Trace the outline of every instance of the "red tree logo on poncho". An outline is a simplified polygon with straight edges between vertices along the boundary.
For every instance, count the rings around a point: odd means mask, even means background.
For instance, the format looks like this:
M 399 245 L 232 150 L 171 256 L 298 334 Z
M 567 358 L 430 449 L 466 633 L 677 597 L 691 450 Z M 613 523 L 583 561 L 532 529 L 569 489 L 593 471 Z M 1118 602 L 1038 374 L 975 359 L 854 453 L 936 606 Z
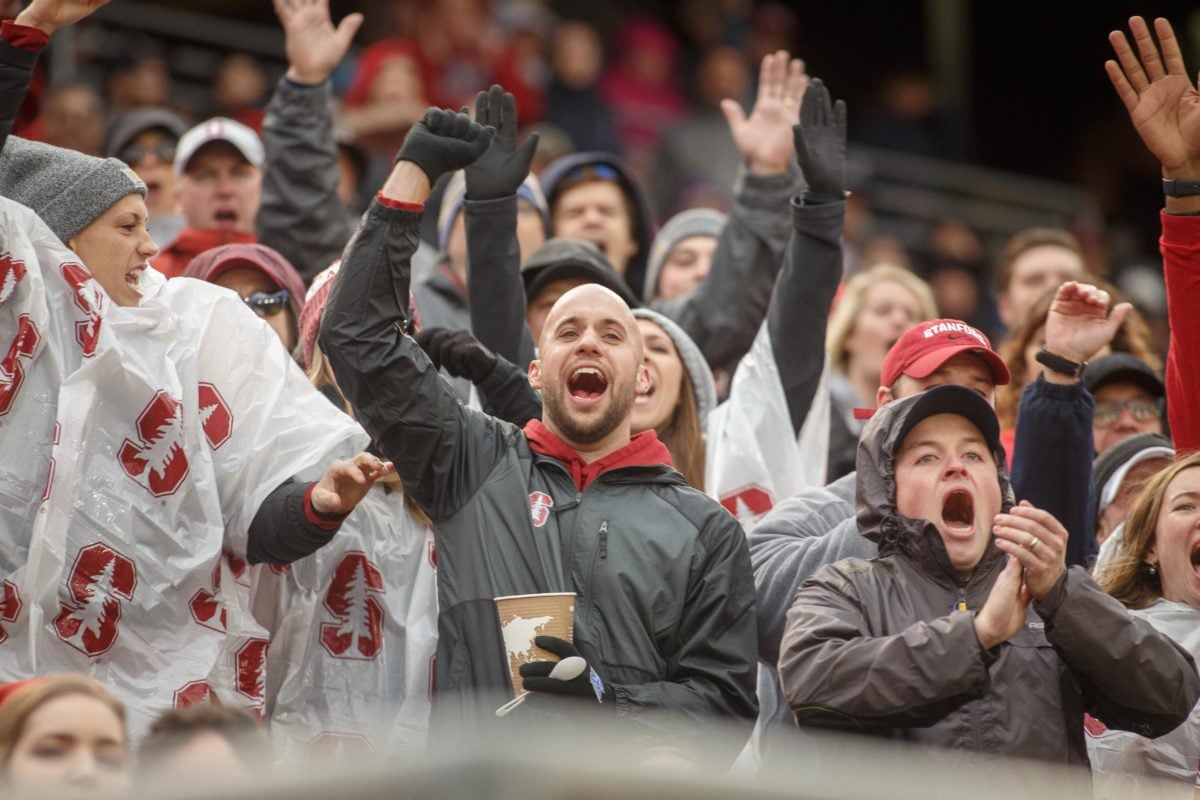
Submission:
M 86 319 L 75 323 L 76 339 L 81 347 L 85 357 L 91 357 L 95 352 L 100 336 L 102 295 L 98 284 L 90 273 L 82 264 L 69 262 L 61 264 L 62 275 L 67 284 L 71 286 L 75 305 L 84 312 Z
M 138 443 L 126 438 L 118 453 L 120 464 L 126 473 L 155 496 L 169 495 L 175 492 L 188 474 L 189 464 L 182 446 L 183 435 L 182 404 L 164 390 L 159 390 L 138 417 L 135 427 L 139 438 Z
M 221 633 L 226 632 L 227 620 L 227 612 L 217 595 L 221 586 L 221 565 L 218 561 L 214 568 L 212 579 L 213 591 L 202 588 L 193 595 L 189 602 L 189 609 L 195 622 L 202 626 Z
M 23 358 L 26 362 L 34 356 L 41 339 L 37 328 L 28 315 L 23 314 L 18 317 L 17 333 L 10 345 L 6 355 L 0 363 L 0 416 L 7 414 L 11 409 L 14 401 L 22 386 L 25 376 Z
M 24 262 L 13 259 L 10 253 L 0 254 L 0 308 L 11 297 L 20 281 L 26 274 L 26 267 Z
M 213 704 L 218 701 L 210 684 L 202 679 L 188 683 L 174 692 L 173 707 L 179 709 L 195 705 Z
M 16 585 L 5 579 L 2 584 L 2 594 L 0 594 L 0 621 L 13 622 L 17 620 L 23 604 Z M 0 643 L 6 641 L 9 635 L 2 625 L 0 628 Z
M 251 638 L 237 650 L 235 655 L 236 675 L 236 689 L 238 693 L 251 700 L 262 703 L 265 692 L 265 671 L 268 640 L 260 638 Z
M 338 622 L 321 624 L 320 643 L 330 655 L 336 658 L 363 660 L 375 660 L 382 648 L 384 610 L 377 597 L 385 592 L 384 581 L 378 568 L 361 552 L 349 552 L 338 562 L 323 602 L 325 608 L 336 618 Z
M 199 417 L 203 432 L 211 448 L 216 451 L 231 437 L 233 418 L 228 406 L 219 392 L 212 383 L 200 382 L 198 393 Z
M 760 486 L 752 484 L 735 490 L 721 497 L 720 504 L 741 522 L 759 517 L 767 513 L 773 506 L 773 497 L 767 490 Z
M 136 584 L 136 569 L 133 561 L 120 553 L 100 543 L 93 543 L 80 550 L 68 575 L 66 585 L 69 600 L 60 604 L 60 610 L 53 623 L 56 634 L 61 640 L 89 656 L 97 656 L 109 650 L 119 634 L 118 625 L 122 612 L 122 600 L 131 600 Z

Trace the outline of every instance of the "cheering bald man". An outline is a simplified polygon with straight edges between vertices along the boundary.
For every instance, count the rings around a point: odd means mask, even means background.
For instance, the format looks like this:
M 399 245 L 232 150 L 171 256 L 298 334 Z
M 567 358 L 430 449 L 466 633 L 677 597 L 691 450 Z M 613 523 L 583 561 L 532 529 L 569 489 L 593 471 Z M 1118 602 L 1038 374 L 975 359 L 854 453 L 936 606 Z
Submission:
M 732 762 L 740 742 L 713 743 L 707 721 L 721 715 L 749 727 L 756 714 L 754 589 L 745 539 L 736 522 L 716 502 L 687 485 L 653 431 L 630 436 L 635 391 L 648 381 L 639 329 L 623 300 L 596 284 L 577 287 L 557 301 L 546 322 L 528 378 L 543 393 L 543 421 L 531 421 L 522 429 L 463 407 L 408 332 L 409 271 L 424 202 L 438 176 L 473 162 L 488 149 L 493 132 L 451 111 L 431 109 L 409 134 L 388 180 L 349 247 L 326 310 L 319 339 L 340 385 L 379 446 L 394 461 L 405 486 L 433 521 L 438 546 L 439 620 L 434 735 L 493 729 L 533 714 L 604 715 L 632 728 L 628 740 L 645 753 L 670 753 L 718 770 Z M 587 666 L 570 680 L 550 676 L 553 661 L 535 662 L 521 669 L 531 699 L 501 721 L 493 712 L 513 691 L 493 597 L 548 592 L 576 592 L 573 642 L 538 636 L 537 645 L 561 657 L 580 656 Z

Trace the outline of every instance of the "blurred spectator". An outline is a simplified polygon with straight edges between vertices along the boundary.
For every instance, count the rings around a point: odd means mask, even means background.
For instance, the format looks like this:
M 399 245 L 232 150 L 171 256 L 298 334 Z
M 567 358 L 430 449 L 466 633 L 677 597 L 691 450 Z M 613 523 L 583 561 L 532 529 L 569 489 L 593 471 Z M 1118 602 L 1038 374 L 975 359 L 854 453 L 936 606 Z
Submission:
M 764 2 L 756 6 L 751 16 L 748 43 L 748 57 L 751 63 L 759 63 L 766 55 L 782 50 L 795 52 L 799 23 L 797 15 L 789 6 L 779 2 Z
M 937 158 L 961 159 L 968 157 L 967 125 L 963 119 L 942 103 L 933 77 L 926 69 L 910 68 L 892 72 L 883 79 L 875 103 L 866 107 L 859 118 L 855 120 L 853 139 L 860 143 Z
M 400 39 L 388 39 L 371 45 L 361 55 L 350 86 L 346 93 L 343 120 L 348 131 L 367 154 L 368 164 L 366 179 L 369 186 L 380 186 L 391 168 L 394 156 L 410 126 L 420 118 L 433 100 L 433 72 L 420 46 L 413 42 Z
M 1087 271 L 1078 239 L 1067 230 L 1059 228 L 1030 228 L 1013 235 L 1006 244 L 996 271 L 996 286 L 998 309 L 1001 320 L 1009 330 L 1019 326 L 1038 297 L 1068 281 L 1084 279 Z
M 563 130 L 577 150 L 616 153 L 619 147 L 614 114 L 597 85 L 604 59 L 603 50 L 598 33 L 586 23 L 578 20 L 561 23 L 554 33 L 552 43 L 552 75 L 546 97 L 546 113 L 548 120 Z
M 683 296 L 703 283 L 708 276 L 721 232 L 728 220 L 728 215 L 708 208 L 695 208 L 677 214 L 664 225 L 654 240 L 648 262 L 644 298 L 647 304 L 659 298 L 668 300 Z
M 932 266 L 925 271 L 926 279 L 933 289 L 940 316 L 962 320 L 992 336 L 997 333 L 998 321 L 991 305 L 983 292 L 986 263 L 983 245 L 974 232 L 965 224 L 956 220 L 944 220 L 935 226 L 929 237 Z
M 257 131 L 261 131 L 263 116 L 263 103 L 267 88 L 267 81 L 261 66 L 254 57 L 241 53 L 235 53 L 226 57 L 221 63 L 217 72 L 213 90 L 214 110 L 213 116 L 229 117 Z
M 1159 354 L 1166 353 L 1169 345 L 1169 328 L 1167 322 L 1167 295 L 1161 266 L 1155 265 L 1138 265 L 1127 267 L 1116 276 L 1116 282 L 1121 292 L 1135 307 L 1145 319 L 1150 331 L 1152 350 Z
M 531 167 L 531 173 L 540 178 L 547 166 L 556 160 L 571 153 L 575 150 L 572 140 L 566 132 L 555 124 L 548 122 L 543 122 L 523 128 L 521 139 L 526 139 L 531 133 L 538 133 L 539 141 Z
M 1130 437 L 1097 457 L 1093 466 L 1096 513 L 1096 539 L 1102 544 L 1125 520 L 1134 501 L 1150 477 L 1173 462 L 1175 454 L 1171 441 L 1160 434 L 1146 433 Z
M 151 726 L 139 749 L 139 771 L 147 778 L 173 782 L 201 781 L 207 785 L 228 783 L 264 777 L 272 771 L 273 756 L 265 728 L 255 716 L 243 709 L 205 703 L 166 711 Z
M 1137 357 L 1126 353 L 1114 353 L 1094 360 L 1087 365 L 1083 377 L 1085 386 L 1095 398 L 1095 411 L 1093 421 L 1094 443 L 1097 454 L 1102 454 L 1110 448 L 1135 435 L 1145 433 L 1165 433 L 1165 385 L 1155 369 Z
M 211 248 L 230 243 L 253 243 L 255 219 L 261 203 L 262 166 L 265 158 L 262 142 L 254 131 L 238 122 L 224 118 L 214 118 L 195 126 L 180 139 L 174 167 L 179 205 L 187 226 L 151 263 L 168 277 L 179 276 L 194 257 Z
M 230 244 L 208 250 L 196 257 L 187 267 L 182 275 L 223 286 L 237 293 L 251 310 L 271 327 L 289 352 L 295 350 L 299 340 L 298 323 L 303 310 L 306 291 L 303 280 L 292 264 L 275 250 L 260 244 Z
M 124 706 L 95 681 L 80 675 L 65 674 L 0 685 L 0 776 L 6 797 L 19 798 L 120 796 L 129 789 L 130 759 Z
M 931 291 L 927 284 L 908 270 L 892 265 L 880 264 L 856 275 L 846 283 L 835 303 L 828 326 L 826 349 L 830 365 L 831 423 L 827 480 L 832 481 L 854 470 L 858 438 L 865 422 L 855 415 L 855 409 L 874 409 L 877 405 L 877 392 L 881 384 L 880 375 L 885 356 L 904 332 L 920 321 L 934 319 L 937 311 Z
M 536 0 L 514 0 L 497 9 L 497 16 L 508 40 L 495 65 L 494 80 L 515 96 L 519 116 L 527 123 L 545 119 L 545 96 L 550 80 L 551 71 L 545 55 L 548 47 L 548 37 L 554 26 L 553 14 Z
M 622 153 L 636 176 L 643 178 L 649 173 L 654 153 L 664 132 L 681 118 L 687 108 L 675 77 L 679 46 L 670 32 L 658 22 L 643 18 L 627 22 L 618 31 L 613 49 L 614 59 L 601 80 L 600 91 L 615 113 L 617 134 Z
M 54 86 L 46 95 L 41 117 L 38 138 L 46 143 L 75 150 L 88 155 L 99 155 L 104 134 L 105 118 L 104 101 L 94 89 L 84 84 L 73 83 Z
M 433 0 L 427 7 L 419 29 L 419 41 L 433 67 L 435 86 L 432 100 L 441 107 L 456 108 L 471 105 L 478 91 L 495 82 L 495 64 L 505 44 L 504 34 L 495 18 L 489 12 L 486 0 Z
M 641 296 L 647 259 L 654 228 L 649 206 L 639 185 L 624 162 L 610 154 L 594 152 L 581 152 L 564 158 L 548 167 L 543 176 L 543 188 L 550 205 L 551 236 L 587 240 L 598 246 L 614 270 L 623 277 L 635 297 Z
M 1026 314 L 1021 324 L 1010 332 L 997 350 L 1009 368 L 1012 380 L 1006 385 L 997 387 L 996 408 L 1006 448 L 1011 454 L 1020 399 L 1026 385 L 1035 381 L 1043 372 L 1043 367 L 1036 359 L 1036 355 L 1045 345 L 1045 324 L 1057 290 L 1053 287 L 1038 298 Z M 1106 355 L 1112 352 L 1129 354 L 1156 369 L 1161 362 L 1153 349 L 1145 323 L 1135 309 L 1128 314 L 1114 335 L 1111 343 L 1099 350 L 1099 355 Z M 1100 287 L 1108 290 L 1114 306 L 1122 300 L 1116 291 L 1101 282 Z
M 139 39 L 130 47 L 125 58 L 114 67 L 107 79 L 108 99 L 115 113 L 143 107 L 167 106 L 172 101 L 172 87 L 171 76 L 160 44 L 154 39 Z
M 698 182 L 706 184 L 727 198 L 720 207 L 728 207 L 732 198 L 731 191 L 742 164 L 742 158 L 729 130 L 729 125 L 719 104 L 728 97 L 744 104 L 751 85 L 750 71 L 743 55 L 732 47 L 715 45 L 704 53 L 696 77 L 695 91 L 697 106 L 679 123 L 666 132 L 654 159 L 650 182 L 654 204 L 660 219 L 682 209 L 680 203 L 685 187 Z
M 156 243 L 165 243 L 173 241 L 185 225 L 185 218 L 176 211 L 174 162 L 179 140 L 188 128 L 188 124 L 174 112 L 164 108 L 142 108 L 119 115 L 110 123 L 105 139 L 103 150 L 104 155 L 118 158 L 130 166 L 147 187 L 146 205 L 149 213 L 148 226 L 151 235 Z

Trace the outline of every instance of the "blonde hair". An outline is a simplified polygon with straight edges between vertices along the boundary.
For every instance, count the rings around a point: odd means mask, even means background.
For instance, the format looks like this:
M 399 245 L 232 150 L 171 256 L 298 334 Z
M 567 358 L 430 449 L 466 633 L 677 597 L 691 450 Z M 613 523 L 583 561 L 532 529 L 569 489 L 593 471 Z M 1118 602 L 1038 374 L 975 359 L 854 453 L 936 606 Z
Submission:
M 110 709 L 119 720 L 123 734 L 125 733 L 125 708 L 122 702 L 115 697 L 94 680 L 84 675 L 68 673 L 31 680 L 25 685 L 17 689 L 0 704 L 0 769 L 6 771 L 13 753 L 21 739 L 30 716 L 47 702 L 69 695 L 81 695 L 98 700 Z
M 1011 381 L 1006 385 L 996 387 L 996 411 L 1003 430 L 1016 427 L 1020 398 L 1024 388 L 1032 380 L 1026 369 L 1025 352 L 1039 330 L 1043 329 L 1048 319 L 1049 311 L 1059 287 L 1055 287 L 1045 291 L 1030 308 L 1021 322 L 1002 343 L 997 352 L 1010 368 Z M 1161 373 L 1161 360 L 1152 347 L 1149 327 L 1137 309 L 1133 307 L 1114 335 L 1110 345 L 1111 352 L 1128 352 Z M 1116 287 L 1106 281 L 1095 280 L 1094 285 L 1109 292 L 1112 307 L 1124 301 Z
M 1189 469 L 1200 467 L 1200 451 L 1172 464 L 1151 476 L 1145 483 L 1126 518 L 1118 551 L 1112 562 L 1096 575 L 1096 579 L 1101 588 L 1130 609 L 1142 609 L 1162 597 L 1161 569 L 1152 574 L 1146 562 L 1147 555 L 1155 543 L 1156 529 L 1168 486 L 1175 477 Z
M 900 284 L 918 301 L 922 321 L 937 318 L 937 309 L 932 290 L 926 282 L 908 270 L 891 264 L 879 264 L 852 277 L 844 286 L 836 302 L 827 327 L 826 350 L 832 369 L 844 373 L 847 369 L 848 354 L 844 348 L 845 342 L 853 331 L 857 319 L 864 308 L 867 290 L 874 284 L 889 281 Z

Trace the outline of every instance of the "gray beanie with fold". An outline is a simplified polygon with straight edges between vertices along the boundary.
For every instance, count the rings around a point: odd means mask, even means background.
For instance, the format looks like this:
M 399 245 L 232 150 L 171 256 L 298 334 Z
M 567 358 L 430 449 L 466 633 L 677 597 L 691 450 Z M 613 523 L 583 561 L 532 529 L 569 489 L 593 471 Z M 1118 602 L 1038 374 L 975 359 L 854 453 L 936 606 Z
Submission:
M 136 192 L 145 198 L 147 188 L 124 163 L 114 158 L 97 158 L 71 150 L 9 136 L 0 152 L 0 194 L 31 208 L 65 244 L 124 197 Z
M 647 320 L 656 324 L 665 331 L 672 341 L 691 380 L 698 409 L 702 430 L 706 427 L 708 414 L 717 406 L 717 392 L 712 372 L 699 348 L 685 331 L 676 323 L 660 313 L 647 308 L 636 308 L 631 310 L 635 318 Z
M 687 238 L 702 235 L 718 238 L 728 220 L 728 215 L 716 210 L 707 208 L 696 208 L 686 210 L 675 215 L 665 223 L 653 241 L 648 259 L 645 279 L 643 287 L 643 301 L 649 303 L 657 298 L 659 278 L 663 264 L 670 253 L 678 243 Z

